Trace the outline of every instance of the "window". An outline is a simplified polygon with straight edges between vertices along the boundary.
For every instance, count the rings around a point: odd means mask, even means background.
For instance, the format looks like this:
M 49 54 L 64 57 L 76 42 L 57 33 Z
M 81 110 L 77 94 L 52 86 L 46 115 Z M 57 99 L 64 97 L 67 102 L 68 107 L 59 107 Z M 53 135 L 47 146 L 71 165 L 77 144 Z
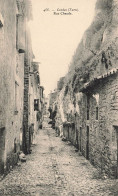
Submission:
M 34 99 L 34 111 L 39 111 L 39 99 Z
M 99 108 L 97 106 L 96 108 L 96 120 L 98 120 L 99 112 Z
M 14 153 L 18 152 L 17 151 L 17 149 L 16 138 L 14 140 Z
M 40 97 L 43 98 L 43 91 L 44 89 L 41 85 L 40 87 Z

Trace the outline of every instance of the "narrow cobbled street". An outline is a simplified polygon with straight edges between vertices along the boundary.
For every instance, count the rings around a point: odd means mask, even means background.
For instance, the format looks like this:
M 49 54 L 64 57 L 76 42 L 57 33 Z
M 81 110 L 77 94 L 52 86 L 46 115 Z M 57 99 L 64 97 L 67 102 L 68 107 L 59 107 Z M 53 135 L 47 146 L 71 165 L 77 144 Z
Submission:
M 45 0 L 0 0 L 0 88 L 0 196 L 118 196 L 118 0 L 73 0 L 65 1 L 53 0 L 49 1 Z
M 118 180 L 106 179 L 104 180 L 99 178 L 98 174 L 95 168 L 82 156 L 76 150 L 69 142 L 63 142 L 60 137 L 56 137 L 55 129 L 48 128 L 50 129 L 40 130 L 39 131 L 36 144 L 32 146 L 32 154 L 27 155 L 27 162 L 23 163 L 20 165 L 15 167 L 14 170 L 9 173 L 0 183 L 0 196 L 42 196 L 40 195 L 49 196 L 83 196 L 106 196 L 111 195 L 118 196 Z

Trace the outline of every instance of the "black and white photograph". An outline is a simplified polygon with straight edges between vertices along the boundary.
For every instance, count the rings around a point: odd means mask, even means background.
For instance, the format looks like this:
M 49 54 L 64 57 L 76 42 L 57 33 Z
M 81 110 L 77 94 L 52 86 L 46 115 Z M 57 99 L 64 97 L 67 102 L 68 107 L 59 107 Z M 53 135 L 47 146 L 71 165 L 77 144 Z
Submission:
M 0 0 L 0 196 L 118 196 L 118 0 Z

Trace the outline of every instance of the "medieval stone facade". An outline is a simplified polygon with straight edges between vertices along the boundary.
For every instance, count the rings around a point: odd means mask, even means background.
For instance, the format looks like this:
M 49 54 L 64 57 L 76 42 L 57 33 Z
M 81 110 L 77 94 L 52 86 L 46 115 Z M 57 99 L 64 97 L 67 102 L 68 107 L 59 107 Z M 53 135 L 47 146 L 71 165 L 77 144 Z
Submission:
M 52 116 L 52 120 L 55 124 L 57 134 L 64 137 L 72 143 L 82 154 L 84 156 L 96 167 L 97 167 L 101 174 L 105 172 L 109 177 L 118 177 L 118 166 L 117 161 L 118 157 L 117 153 L 118 153 L 118 68 L 113 68 L 100 76 L 100 75 L 92 80 L 88 83 L 77 93 L 73 99 L 69 93 L 65 97 L 63 90 L 57 96 L 53 106 L 50 110 L 52 114 L 56 114 Z
M 30 32 L 28 26 L 28 21 L 32 18 L 31 5 L 30 0 L 0 0 L 0 54 L 1 52 L 0 59 L 0 97 L 0 175 L 9 171 L 17 162 L 19 153 L 22 149 L 26 153 L 30 153 L 30 147 L 34 137 L 35 133 L 38 129 L 38 121 L 36 112 L 34 110 L 34 99 L 40 100 L 40 80 L 38 66 L 35 71 L 35 66 L 38 63 L 33 63 L 33 55 L 31 43 Z M 33 72 L 33 76 L 30 76 L 30 72 Z M 33 82 L 31 81 L 31 77 L 33 77 Z M 30 95 L 32 98 L 30 99 Z M 32 70 L 29 69 L 32 68 Z
M 7 170 L 17 162 L 17 157 L 18 159 L 17 153 L 20 149 L 20 132 L 22 132 L 23 110 L 23 89 L 24 81 L 23 83 L 24 77 L 24 53 L 20 53 L 18 48 L 17 47 L 18 40 L 17 35 L 17 30 L 16 23 L 18 15 L 18 11 L 16 1 L 10 1 L 4 0 L 6 1 L 0 1 L 0 9 L 1 21 L 0 32 L 1 36 L 0 41 L 1 42 L 0 47 L 1 54 L 0 61 L 1 82 L 0 87 L 1 91 L 0 95 L 1 97 L 0 102 L 0 108 L 1 106 L 0 113 L 0 150 L 0 173 L 2 173 Z
M 55 111 L 56 115 L 53 118 L 53 123 L 54 121 L 57 133 L 65 138 L 70 141 L 73 145 L 77 147 L 81 154 L 87 158 L 95 167 L 97 167 L 101 174 L 106 173 L 110 177 L 114 176 L 118 178 L 118 57 L 117 53 L 118 49 L 117 19 L 118 15 L 117 8 L 118 8 L 118 4 L 115 0 L 111 1 L 97 1 L 97 8 L 96 15 L 94 21 L 90 27 L 85 33 L 77 49 L 73 60 L 69 69 L 68 73 L 65 77 L 64 85 L 60 90 L 57 86 L 57 93 L 56 98 L 53 103 L 50 110 L 53 114 Z M 107 3 L 110 3 L 108 8 Z M 105 19 L 108 17 L 108 20 Z

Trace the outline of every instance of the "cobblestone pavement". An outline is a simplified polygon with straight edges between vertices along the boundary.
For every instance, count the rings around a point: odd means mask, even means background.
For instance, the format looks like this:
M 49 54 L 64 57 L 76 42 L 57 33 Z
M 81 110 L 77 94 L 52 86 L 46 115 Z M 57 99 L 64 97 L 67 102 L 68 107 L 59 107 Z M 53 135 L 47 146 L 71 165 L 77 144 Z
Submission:
M 60 137 L 56 137 L 55 131 L 51 129 L 45 130 L 40 130 L 37 138 L 37 144 L 32 147 L 32 154 L 27 155 L 27 162 L 20 165 L 22 166 L 16 166 L 13 171 L 10 172 L 0 183 L 0 196 L 60 196 L 118 196 L 118 180 L 106 179 L 104 180 L 99 178 L 96 170 L 84 157 L 79 155 L 79 152 L 76 152 L 75 148 L 67 142 L 63 142 Z

